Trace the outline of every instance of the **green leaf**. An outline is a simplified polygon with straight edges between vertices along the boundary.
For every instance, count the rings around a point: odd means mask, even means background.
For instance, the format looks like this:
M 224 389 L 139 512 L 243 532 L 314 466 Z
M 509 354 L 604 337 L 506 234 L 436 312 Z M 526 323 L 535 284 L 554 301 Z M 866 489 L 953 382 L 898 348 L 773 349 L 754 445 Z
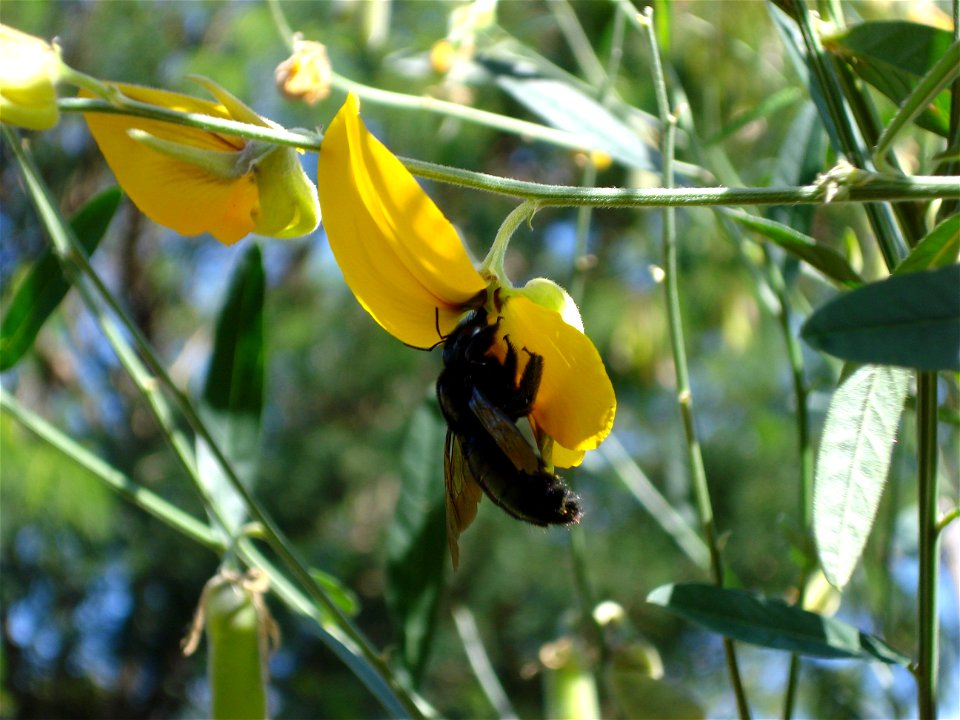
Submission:
M 8 370 L 18 362 L 30 348 L 43 325 L 65 296 L 70 286 L 61 269 L 60 262 L 51 248 L 47 248 L 35 262 L 9 302 L 0 327 L 0 371 Z M 122 196 L 119 188 L 113 187 L 97 195 L 75 214 L 69 224 L 88 256 L 93 254 L 112 220 Z
M 401 458 L 403 485 L 393 521 L 388 532 L 388 549 L 386 601 L 397 625 L 399 653 L 403 664 L 416 685 L 422 679 L 434 637 L 440 600 L 444 583 L 444 570 L 447 552 L 443 471 L 443 441 L 446 429 L 432 403 L 424 403 L 414 414 Z
M 742 590 L 722 588 L 707 584 L 688 583 L 665 585 L 655 589 L 647 596 L 647 601 L 731 639 L 808 656 L 828 658 L 850 658 L 881 661 L 890 664 L 908 665 L 910 660 L 874 636 L 866 634 L 844 622 L 809 612 L 779 600 Z
M 346 615 L 354 618 L 360 609 L 360 603 L 355 593 L 347 587 L 336 577 L 316 568 L 311 568 L 310 575 L 323 589 L 331 601 Z M 328 614 L 323 605 L 317 605 L 316 608 L 323 616 Z
M 755 231 L 763 237 L 771 241 L 836 282 L 849 287 L 856 287 L 862 284 L 862 280 L 843 256 L 828 247 L 818 245 L 814 239 L 776 221 L 758 217 L 739 210 L 728 209 L 723 211 L 735 221 Z
M 900 368 L 869 365 L 859 368 L 843 381 L 831 401 L 824 426 L 814 481 L 814 532 L 823 571 L 829 582 L 840 589 L 846 585 L 862 553 L 871 530 L 887 476 L 892 450 L 910 379 L 910 372 Z
M 946 370 L 960 371 L 960 264 L 930 271 L 898 274 L 879 282 L 869 284 L 833 299 L 816 310 L 801 329 L 801 336 L 813 347 L 840 358 L 857 362 L 894 365 L 931 371 Z
M 252 487 L 257 469 L 260 423 L 263 401 L 264 354 L 263 315 L 265 284 L 260 247 L 253 243 L 237 266 L 217 322 L 212 356 L 206 378 L 200 411 L 215 441 L 233 467 L 245 487 Z M 228 479 L 206 443 L 197 439 L 197 455 L 201 477 L 230 533 L 235 534 L 247 517 L 246 506 Z
M 925 25 L 900 20 L 866 22 L 848 27 L 842 32 L 822 40 L 827 51 L 846 60 L 859 76 L 898 105 L 906 98 L 919 81 L 947 51 L 952 41 L 950 32 Z M 945 137 L 948 135 L 950 95 L 947 91 L 941 93 L 925 112 L 916 120 L 920 126 Z
M 535 76 L 528 77 L 502 74 L 497 76 L 497 84 L 518 102 L 553 127 L 570 132 L 584 139 L 586 145 L 606 153 L 620 162 L 635 168 L 659 172 L 659 153 L 642 141 L 635 130 L 629 127 L 593 98 L 567 83 L 557 80 Z
M 952 215 L 944 220 L 916 245 L 908 257 L 901 262 L 894 270 L 894 274 L 899 274 L 941 268 L 956 264 L 960 255 L 960 216 Z

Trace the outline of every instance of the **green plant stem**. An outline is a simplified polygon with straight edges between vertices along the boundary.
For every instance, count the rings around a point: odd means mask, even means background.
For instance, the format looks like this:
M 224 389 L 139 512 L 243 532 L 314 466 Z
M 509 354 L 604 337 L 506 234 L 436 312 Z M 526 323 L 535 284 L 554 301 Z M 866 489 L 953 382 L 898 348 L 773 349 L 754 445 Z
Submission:
M 304 131 L 292 131 L 282 128 L 262 126 L 196 113 L 187 113 L 129 99 L 121 95 L 118 103 L 110 103 L 100 99 L 82 98 L 58 98 L 58 107 L 63 112 L 85 112 L 127 115 L 168 122 L 211 132 L 216 132 L 305 150 L 320 151 L 322 137 L 319 133 Z
M 937 608 L 938 604 L 937 594 L 939 561 L 937 452 L 937 414 L 936 373 L 919 372 L 917 376 L 917 415 L 919 543 L 918 559 L 919 567 L 918 594 L 918 657 L 915 674 L 917 681 L 919 718 L 934 720 L 937 715 L 938 640 L 939 628 Z
M 186 537 L 219 554 L 225 550 L 225 546 L 208 526 L 148 489 L 140 485 L 118 470 L 112 467 L 42 418 L 23 406 L 7 392 L 1 392 L 0 397 L 0 407 L 7 411 L 25 427 L 88 471 L 105 484 L 135 505 Z
M 410 158 L 399 158 L 410 172 L 422 178 L 513 197 L 537 201 L 541 207 L 574 207 L 586 205 L 607 208 L 682 207 L 706 206 L 858 203 L 888 201 L 895 202 L 944 198 L 960 198 L 960 176 L 920 176 L 908 177 L 861 172 L 835 196 L 827 183 L 798 186 L 766 187 L 731 187 L 629 188 L 546 185 L 453 168 Z
M 627 208 L 676 206 L 680 207 L 726 205 L 764 205 L 925 201 L 936 199 L 960 200 L 960 176 L 904 176 L 862 172 L 854 177 L 836 193 L 826 184 L 774 187 L 697 187 L 640 189 L 549 185 L 518 180 L 401 157 L 401 161 L 410 172 L 425 179 L 518 198 L 538 201 L 543 206 Z M 320 152 L 320 136 L 257 126 L 203 115 L 182 113 L 137 102 L 122 109 L 101 100 L 65 97 L 57 102 L 63 112 L 102 112 L 134 115 L 247 138 Z
M 948 525 L 960 518 L 960 507 L 957 507 L 945 513 L 939 519 L 936 525 L 936 530 L 938 535 L 944 531 Z
M 802 534 L 802 564 L 798 581 L 797 605 L 803 607 L 808 579 L 814 563 L 810 533 L 812 525 L 812 503 L 814 468 L 814 458 L 809 429 L 809 417 L 807 404 L 808 388 L 805 380 L 802 350 L 794 328 L 789 292 L 779 268 L 772 258 L 769 247 L 764 245 L 763 249 L 768 278 L 778 300 L 779 308 L 777 316 L 787 349 L 796 407 L 796 426 L 799 463 L 798 501 L 800 530 Z M 791 655 L 782 717 L 787 720 L 792 716 L 795 704 L 801 657 L 795 653 Z
M 381 672 L 384 668 L 382 660 L 363 635 L 332 601 L 316 581 L 280 529 L 242 482 L 190 402 L 178 389 L 138 328 L 126 314 L 90 264 L 82 248 L 57 213 L 47 190 L 28 155 L 7 126 L 3 126 L 3 133 L 20 163 L 42 218 L 50 233 L 65 273 L 73 281 L 85 303 L 98 321 L 128 373 L 143 394 L 182 465 L 203 497 L 208 510 L 216 516 L 216 506 L 204 496 L 204 486 L 199 480 L 190 445 L 176 427 L 162 395 L 156 386 L 157 379 L 167 389 L 177 408 L 194 430 L 207 444 L 231 485 L 243 500 L 252 519 L 260 524 L 269 543 L 310 597 L 339 621 L 340 627 L 367 661 Z M 87 279 L 130 335 L 155 376 L 148 373 L 110 318 L 106 316 L 81 277 Z M 394 692 L 395 698 L 378 697 L 386 704 L 404 706 L 411 717 L 421 717 L 420 711 L 404 689 L 387 670 L 382 679 Z M 226 530 L 228 526 L 217 518 L 220 525 Z
M 677 398 L 683 423 L 692 483 L 705 541 L 710 555 L 711 572 L 714 583 L 721 588 L 724 583 L 724 573 L 713 512 L 700 445 L 695 426 L 693 401 L 686 355 L 680 302 L 675 213 L 674 208 L 664 208 L 663 213 L 663 234 L 664 289 L 668 323 L 677 387 Z M 677 118 L 670 111 L 664 76 L 652 16 L 652 8 L 647 7 L 643 23 L 649 43 L 659 114 L 665 131 L 662 139 L 663 181 L 665 188 L 671 188 L 673 181 L 672 165 Z M 728 672 L 737 703 L 739 716 L 744 719 L 750 718 L 750 711 L 740 674 L 733 641 L 725 637 L 723 643 Z

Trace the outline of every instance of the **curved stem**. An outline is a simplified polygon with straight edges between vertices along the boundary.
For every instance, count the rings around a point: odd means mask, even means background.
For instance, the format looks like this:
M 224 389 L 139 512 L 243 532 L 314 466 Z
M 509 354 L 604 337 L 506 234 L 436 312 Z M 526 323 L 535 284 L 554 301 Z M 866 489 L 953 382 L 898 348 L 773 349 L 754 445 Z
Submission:
M 502 285 L 510 287 L 511 285 L 505 273 L 504 265 L 506 252 L 511 238 L 518 227 L 524 222 L 530 221 L 540 205 L 532 201 L 525 201 L 511 211 L 501 224 L 491 248 L 481 264 L 479 270 L 480 274 L 486 277 L 496 278 Z

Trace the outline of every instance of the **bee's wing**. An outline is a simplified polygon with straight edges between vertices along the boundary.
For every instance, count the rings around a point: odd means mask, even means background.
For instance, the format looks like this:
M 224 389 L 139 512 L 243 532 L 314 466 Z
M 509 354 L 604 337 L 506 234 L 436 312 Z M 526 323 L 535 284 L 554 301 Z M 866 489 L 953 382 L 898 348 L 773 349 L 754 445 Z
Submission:
M 448 546 L 454 570 L 458 568 L 459 558 L 458 540 L 460 535 L 474 520 L 477 514 L 478 504 L 482 496 L 482 490 L 475 481 L 463 453 L 459 437 L 448 429 L 446 437 L 444 453 L 444 474 L 446 494 L 446 518 Z
M 474 388 L 469 404 L 471 409 L 486 431 L 518 470 L 530 474 L 535 474 L 541 470 L 540 460 L 530 443 L 510 417 L 487 399 L 484 395 Z

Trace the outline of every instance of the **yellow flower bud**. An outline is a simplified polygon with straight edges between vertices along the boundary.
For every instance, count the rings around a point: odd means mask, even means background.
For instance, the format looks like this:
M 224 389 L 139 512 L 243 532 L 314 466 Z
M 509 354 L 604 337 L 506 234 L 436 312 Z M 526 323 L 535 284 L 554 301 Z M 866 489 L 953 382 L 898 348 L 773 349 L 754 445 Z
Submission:
M 300 99 L 312 106 L 329 95 L 332 76 L 332 70 L 325 46 L 319 42 L 307 41 L 296 38 L 294 42 L 294 54 L 279 65 L 275 71 L 275 79 L 278 89 L 290 100 Z
M 59 78 L 62 68 L 59 47 L 5 25 L 0 25 L 0 121 L 32 130 L 46 130 L 56 125 L 59 118 L 55 85 Z

